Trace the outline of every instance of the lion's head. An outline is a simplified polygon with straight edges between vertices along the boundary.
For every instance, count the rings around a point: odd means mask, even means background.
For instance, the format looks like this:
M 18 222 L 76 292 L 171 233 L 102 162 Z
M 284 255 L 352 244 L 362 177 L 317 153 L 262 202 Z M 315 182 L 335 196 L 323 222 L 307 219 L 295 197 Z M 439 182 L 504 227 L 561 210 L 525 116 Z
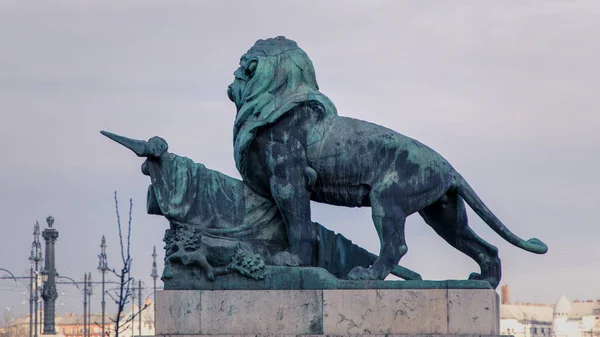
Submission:
M 311 101 L 321 105 L 325 114 L 338 114 L 332 102 L 323 94 L 319 90 L 312 62 L 304 51 L 293 41 L 280 36 L 275 38 L 257 41 L 240 59 L 240 66 L 234 73 L 234 81 L 228 88 L 228 96 L 236 105 L 237 113 L 234 128 L 234 140 L 236 163 L 240 163 L 241 157 L 246 147 L 253 138 L 257 129 L 268 124 L 275 123 L 277 119 L 298 105 Z
M 305 86 L 317 92 L 318 87 L 312 62 L 303 50 L 293 41 L 279 35 L 279 37 L 263 40 L 258 40 L 252 48 L 240 58 L 240 67 L 234 72 L 234 80 L 228 89 L 228 96 L 236 105 L 238 112 L 244 105 L 259 101 L 265 103 L 279 97 L 286 96 Z

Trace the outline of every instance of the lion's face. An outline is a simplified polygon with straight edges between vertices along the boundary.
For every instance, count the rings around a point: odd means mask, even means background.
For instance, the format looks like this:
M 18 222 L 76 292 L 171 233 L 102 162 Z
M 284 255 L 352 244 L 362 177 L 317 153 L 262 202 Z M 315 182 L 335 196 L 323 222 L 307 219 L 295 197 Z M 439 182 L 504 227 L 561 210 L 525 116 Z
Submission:
M 299 48 L 295 42 L 284 37 L 277 37 L 272 39 L 259 40 L 240 58 L 239 67 L 234 73 L 234 80 L 228 87 L 228 97 L 236 105 L 237 113 L 240 117 L 242 122 L 251 115 L 257 116 L 264 113 L 268 114 L 272 111 L 262 111 L 261 109 L 275 101 L 284 102 L 287 98 L 297 94 L 309 92 L 318 93 L 318 88 L 312 63 L 306 54 Z
M 256 68 L 256 59 L 247 57 L 249 55 L 244 55 L 240 60 L 240 65 L 237 70 L 233 73 L 234 79 L 232 83 L 228 87 L 227 93 L 229 98 L 236 106 L 238 112 L 243 104 L 244 98 L 244 89 L 246 88 L 247 82 L 251 79 Z

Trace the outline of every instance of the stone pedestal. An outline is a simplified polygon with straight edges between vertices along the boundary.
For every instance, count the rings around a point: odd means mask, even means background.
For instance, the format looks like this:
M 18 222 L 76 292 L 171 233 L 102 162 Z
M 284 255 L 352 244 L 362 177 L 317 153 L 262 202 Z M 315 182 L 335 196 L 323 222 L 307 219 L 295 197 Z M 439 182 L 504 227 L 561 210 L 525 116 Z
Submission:
M 461 289 L 439 288 L 435 289 L 367 289 L 317 290 L 165 290 L 157 293 L 156 334 L 161 336 L 184 335 L 192 336 L 219 335 L 233 336 L 260 335 L 294 336 L 299 335 L 412 335 L 499 335 L 499 297 L 493 289 Z

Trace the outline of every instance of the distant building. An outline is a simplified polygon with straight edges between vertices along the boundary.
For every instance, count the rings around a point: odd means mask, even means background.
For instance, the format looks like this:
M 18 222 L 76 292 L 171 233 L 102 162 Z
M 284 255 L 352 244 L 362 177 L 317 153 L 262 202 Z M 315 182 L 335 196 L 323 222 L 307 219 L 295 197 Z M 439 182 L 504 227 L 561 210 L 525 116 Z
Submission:
M 593 337 L 600 336 L 600 300 L 574 301 L 572 303 L 563 295 L 556 304 L 554 312 L 553 323 L 554 337 Z
M 501 334 L 512 335 L 516 337 L 555 337 L 552 333 L 553 321 L 553 305 L 545 305 L 526 303 L 516 303 L 514 304 L 501 304 L 500 309 L 500 330 Z
M 55 315 L 55 322 L 56 336 L 73 337 L 84 337 L 84 319 L 83 315 L 75 315 L 67 312 L 64 316 Z M 21 318 L 15 319 L 11 325 L 0 330 L 0 337 L 29 337 L 29 315 Z M 142 323 L 141 336 L 154 336 L 154 305 L 151 299 L 147 299 L 144 304 L 145 308 L 141 313 L 141 321 Z M 130 311 L 123 315 L 122 322 L 127 322 L 128 328 L 121 331 L 120 337 L 135 337 L 139 336 L 139 325 L 140 317 L 137 316 L 131 321 L 132 312 L 137 314 L 140 309 L 136 306 L 128 308 Z M 102 318 L 101 313 L 91 314 L 90 337 L 102 337 L 102 331 L 101 324 Z M 111 320 L 115 315 L 107 313 L 105 316 L 105 327 L 108 337 L 114 336 L 114 325 Z M 45 336 L 41 332 L 41 327 L 43 323 L 39 323 L 39 337 Z
M 517 337 L 600 337 L 600 300 L 575 301 L 571 302 L 563 295 L 559 299 L 555 305 L 516 302 L 511 305 L 508 285 L 503 285 L 501 289 L 500 324 L 501 334 L 513 335 Z
M 70 313 L 67 313 L 63 316 L 56 316 L 55 321 L 55 328 L 57 335 L 68 337 L 84 337 L 84 324 L 83 315 L 74 315 Z M 90 315 L 91 318 L 90 337 L 102 337 L 101 329 L 101 325 L 95 325 L 96 321 L 101 323 L 101 314 L 95 314 Z

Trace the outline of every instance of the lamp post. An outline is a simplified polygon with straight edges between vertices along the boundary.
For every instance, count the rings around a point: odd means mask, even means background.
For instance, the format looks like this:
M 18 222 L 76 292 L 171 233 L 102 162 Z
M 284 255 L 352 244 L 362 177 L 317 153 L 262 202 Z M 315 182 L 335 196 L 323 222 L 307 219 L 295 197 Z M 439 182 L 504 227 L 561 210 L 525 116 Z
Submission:
M 88 309 L 87 300 L 88 296 L 87 295 L 88 291 L 87 288 L 88 284 L 87 277 L 87 273 L 84 273 L 84 278 L 83 303 L 83 316 L 84 324 L 83 337 L 87 337 L 87 307 Z
M 30 267 L 30 281 L 29 285 L 30 303 L 30 307 L 29 324 L 30 326 L 29 337 L 33 337 L 33 318 L 34 310 L 33 312 L 34 296 L 33 292 L 34 286 L 34 276 L 33 267 Z
M 138 323 L 139 337 L 143 336 L 142 335 L 142 282 L 140 279 L 138 282 L 138 312 L 139 310 L 138 317 Z
M 102 273 L 102 300 L 101 304 L 102 308 L 102 337 L 105 337 L 105 274 L 107 270 L 109 270 L 107 262 L 106 249 L 106 244 L 104 234 L 101 241 L 101 252 L 98 256 L 99 260 L 98 270 Z
M 34 310 L 31 314 L 30 319 L 34 316 L 33 337 L 38 337 L 38 304 L 39 298 L 38 294 L 39 272 L 39 263 L 43 260 L 42 256 L 40 240 L 39 241 L 40 234 L 40 230 L 39 223 L 36 221 L 33 234 L 34 240 L 33 240 L 29 259 L 34 267 L 32 275 L 33 286 L 34 292 L 33 300 L 34 306 Z M 32 335 L 31 330 L 29 335 Z M 31 321 L 30 326 L 31 328 Z
M 150 277 L 151 276 L 153 280 L 153 291 L 154 295 L 153 297 L 154 307 L 154 311 L 156 311 L 156 283 L 158 276 L 157 269 L 156 256 L 157 258 L 156 250 L 156 246 L 153 246 L 153 252 L 152 256 L 153 260 L 151 273 Z
M 43 333 L 54 335 L 56 334 L 55 327 L 55 302 L 58 296 L 58 293 L 56 289 L 56 277 L 55 254 L 54 245 L 59 235 L 57 230 L 53 228 L 54 218 L 49 215 L 46 219 L 48 226 L 43 232 L 42 235 L 45 241 L 45 265 L 42 274 L 43 287 L 42 296 L 44 303 L 44 328 Z
M 153 280 L 153 316 L 154 322 L 156 319 L 156 285 L 157 279 L 159 276 L 157 271 L 157 267 L 156 258 L 157 257 L 156 250 L 156 246 L 153 246 L 153 252 L 152 256 L 153 260 L 151 274 L 151 276 Z M 155 327 L 155 324 L 152 326 Z
M 87 337 L 91 337 L 91 297 L 93 293 L 92 288 L 91 272 L 88 272 L 87 277 L 87 285 L 86 289 L 87 289 L 86 295 L 88 298 L 87 303 L 88 307 L 87 311 L 88 317 L 87 321 L 88 325 L 87 332 Z
M 131 307 L 131 336 L 134 337 L 135 335 L 135 331 L 134 327 L 135 321 L 135 315 L 134 317 L 135 307 L 136 290 L 135 286 L 136 284 L 134 278 L 131 279 L 132 284 L 131 297 L 132 301 L 131 302 L 132 306 Z

